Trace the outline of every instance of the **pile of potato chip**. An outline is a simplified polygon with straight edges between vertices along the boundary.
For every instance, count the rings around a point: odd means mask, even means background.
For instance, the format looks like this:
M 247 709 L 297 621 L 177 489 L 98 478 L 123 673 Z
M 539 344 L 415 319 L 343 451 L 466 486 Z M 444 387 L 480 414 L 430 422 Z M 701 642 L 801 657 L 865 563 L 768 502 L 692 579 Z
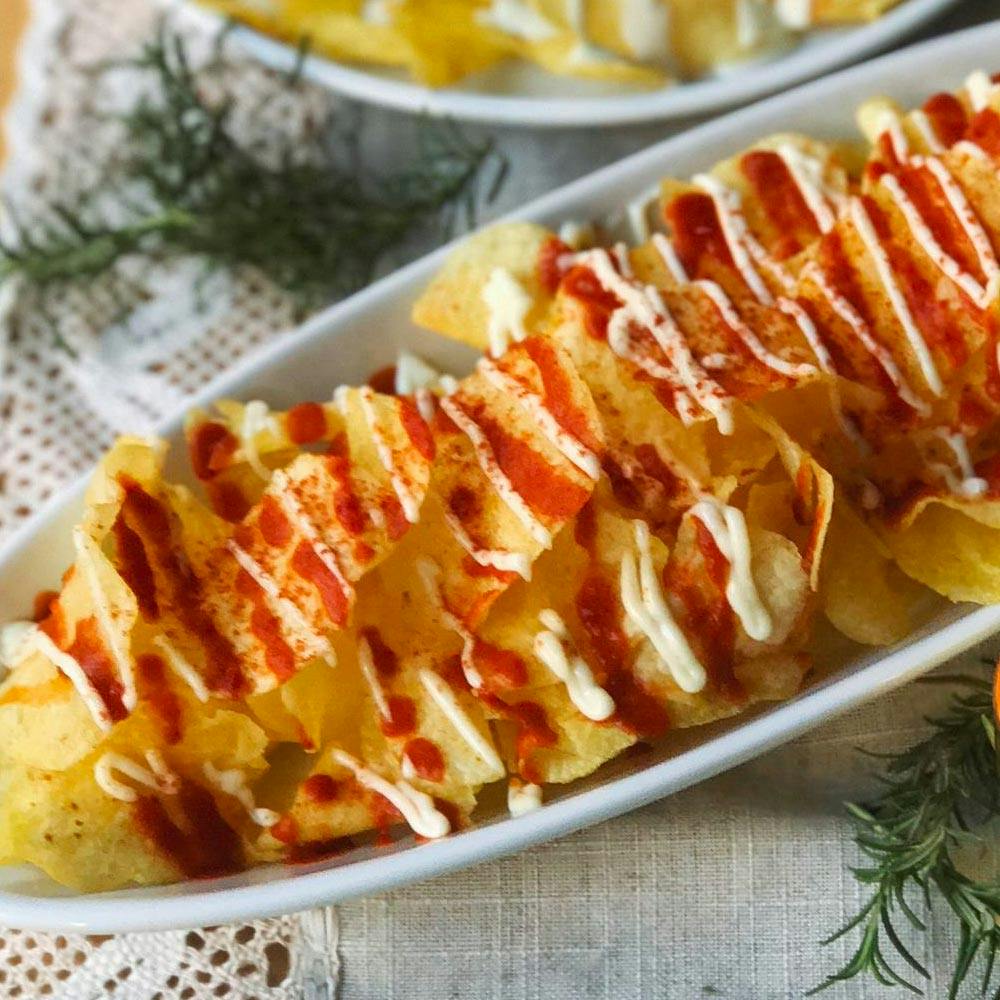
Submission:
M 809 27 L 875 19 L 900 0 L 556 0 L 240 0 L 202 0 L 228 16 L 294 44 L 308 38 L 312 50 L 341 62 L 399 70 L 423 84 L 444 87 L 514 60 L 535 65 L 549 73 L 635 87 L 655 87 L 675 78 L 691 78 L 784 48 Z
M 560 235 L 526 222 L 486 229 L 458 249 L 413 308 L 416 323 L 485 350 L 474 372 L 457 381 L 405 356 L 392 377 L 275 413 L 262 402 L 223 401 L 188 421 L 189 457 L 206 499 L 163 478 L 163 443 L 121 438 L 95 473 L 61 590 L 42 599 L 35 622 L 7 626 L 2 644 L 10 671 L 0 690 L 0 862 L 31 861 L 61 883 L 87 891 L 223 874 L 268 861 L 310 861 L 342 853 L 361 836 L 438 838 L 469 823 L 482 788 L 506 780 L 512 813 L 537 805 L 545 787 L 583 777 L 627 748 L 794 695 L 808 678 L 835 667 L 829 636 L 875 646 L 906 637 L 934 595 L 989 604 L 1000 599 L 998 295 L 1000 291 L 1000 85 L 978 73 L 958 95 L 939 94 L 911 114 L 880 100 L 860 110 L 869 146 L 825 144 L 797 135 L 775 135 L 688 182 L 665 180 L 654 198 L 630 205 L 631 248 L 597 225 L 570 224 Z

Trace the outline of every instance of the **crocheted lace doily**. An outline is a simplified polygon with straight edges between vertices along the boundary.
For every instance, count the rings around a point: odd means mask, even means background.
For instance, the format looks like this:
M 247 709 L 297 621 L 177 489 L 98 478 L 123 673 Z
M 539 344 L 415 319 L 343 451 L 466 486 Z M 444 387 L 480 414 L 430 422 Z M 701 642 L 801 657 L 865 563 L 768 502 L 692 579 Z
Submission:
M 0 540 L 60 486 L 89 468 L 119 431 L 143 432 L 164 415 L 179 408 L 187 396 L 247 352 L 292 323 L 292 302 L 256 274 L 217 275 L 199 297 L 211 307 L 194 308 L 196 265 L 180 264 L 118 276 L 142 302 L 126 324 L 116 322 L 122 290 L 102 281 L 63 297 L 42 320 L 25 291 L 10 282 L 0 290 Z M 327 998 L 335 995 L 338 968 L 335 911 L 329 910 L 238 926 L 185 932 L 114 936 L 51 935 L 0 929 L 0 998 L 123 998 L 127 1000 L 187 1000 L 191 998 Z M 115 125 L 81 124 L 88 111 L 115 101 L 114 83 L 97 86 L 85 68 L 129 52 L 152 28 L 159 10 L 139 0 L 33 0 L 33 21 L 21 54 L 20 85 L 8 124 L 10 155 L 0 182 L 6 195 L 19 204 L 93 184 L 104 153 L 115 140 Z M 304 86 L 291 102 L 277 92 L 258 128 L 294 128 L 330 103 L 326 95 Z M 249 65 L 238 67 L 240 95 L 257 105 L 263 92 L 279 90 L 267 72 Z M 56 334 L 71 350 L 54 346 Z

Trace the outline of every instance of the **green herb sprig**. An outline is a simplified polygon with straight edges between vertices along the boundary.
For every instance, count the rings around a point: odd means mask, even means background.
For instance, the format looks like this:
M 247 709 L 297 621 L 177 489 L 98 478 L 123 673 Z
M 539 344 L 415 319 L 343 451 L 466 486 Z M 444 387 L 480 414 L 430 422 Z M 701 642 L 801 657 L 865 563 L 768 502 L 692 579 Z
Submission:
M 980 992 L 986 997 L 993 988 L 995 964 L 1000 948 L 1000 884 L 977 881 L 962 872 L 954 857 L 961 848 L 981 841 L 974 830 L 1000 815 L 1000 782 L 990 681 L 978 676 L 934 679 L 960 685 L 945 714 L 927 720 L 933 731 L 924 741 L 896 755 L 880 755 L 885 762 L 882 794 L 872 806 L 847 805 L 856 828 L 855 841 L 869 863 L 851 870 L 858 883 L 872 890 L 867 902 L 852 920 L 823 943 L 828 944 L 857 929 L 862 937 L 850 960 L 809 994 L 820 992 L 832 985 L 867 973 L 883 984 L 921 993 L 912 976 L 929 979 L 931 975 L 905 944 L 900 930 L 907 925 L 920 933 L 926 930 L 925 919 L 936 897 L 946 905 L 960 928 L 959 945 L 948 996 L 953 1000 L 971 973 L 978 955 L 984 957 Z M 901 963 L 913 971 L 899 972 Z M 991 995 L 1000 998 L 1000 988 Z
M 357 289 L 370 281 L 384 255 L 431 226 L 450 232 L 460 212 L 472 215 L 480 188 L 492 170 L 488 201 L 502 184 L 506 166 L 490 141 L 472 142 L 450 123 L 422 121 L 413 160 L 388 172 L 378 170 L 362 155 L 360 126 L 332 121 L 304 137 L 286 138 L 269 151 L 241 144 L 233 135 L 233 95 L 210 99 L 203 77 L 221 64 L 219 51 L 208 65 L 193 68 L 183 40 L 163 26 L 129 66 L 152 80 L 151 92 L 120 118 L 126 138 L 98 191 L 67 204 L 54 204 L 29 221 L 14 219 L 15 238 L 0 245 L 0 281 L 18 275 L 38 290 L 103 276 L 126 255 L 196 255 L 212 267 L 251 265 L 292 294 L 301 314 Z M 106 206 L 109 194 L 114 202 L 113 222 Z M 297 87 L 297 72 L 286 83 Z

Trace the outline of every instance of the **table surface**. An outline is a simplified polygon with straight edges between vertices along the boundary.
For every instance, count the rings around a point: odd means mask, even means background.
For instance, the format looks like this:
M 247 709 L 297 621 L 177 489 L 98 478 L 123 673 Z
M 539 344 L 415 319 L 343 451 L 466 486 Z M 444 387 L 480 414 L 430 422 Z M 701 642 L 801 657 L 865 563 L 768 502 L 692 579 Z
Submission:
M 853 713 L 755 762 L 635 813 L 513 857 L 375 898 L 342 904 L 310 922 L 280 925 L 294 960 L 282 984 L 254 991 L 262 997 L 357 1000 L 431 1000 L 442 997 L 506 1000 L 576 1000 L 580 998 L 780 1000 L 799 996 L 847 958 L 849 941 L 822 950 L 817 942 L 845 921 L 862 899 L 845 869 L 857 860 L 841 805 L 845 799 L 862 799 L 874 789 L 869 762 L 853 749 L 890 750 L 918 739 L 925 713 L 941 703 L 941 691 L 912 686 Z M 510 128 L 490 130 L 515 168 L 493 211 L 499 213 L 691 124 L 664 123 L 614 129 L 540 132 Z M 57 0 L 101 28 L 100 18 L 116 21 L 107 44 L 122 45 L 149 27 L 148 0 Z M 939 913 L 914 948 L 933 973 L 926 995 L 943 998 L 956 941 Z M 412 131 L 413 122 L 394 112 L 367 113 L 372 142 L 388 156 Z M 968 0 L 924 33 L 925 37 L 997 17 L 997 0 Z M 13 36 L 9 14 L 27 0 L 0 0 L 0 103 L 4 93 L 4 54 Z M 894 995 L 863 981 L 829 991 L 830 1000 L 867 1000 Z M 92 440 L 77 440 L 81 461 L 88 461 L 114 427 L 112 416 Z M 147 944 L 127 943 L 133 964 L 165 947 L 166 936 L 152 936 Z M 298 945 L 319 927 L 319 965 L 297 958 Z M 39 141 L 41 160 L 75 136 L 70 126 Z M 280 328 L 280 308 L 254 305 Z M 969 666 L 982 653 L 996 652 L 996 642 L 962 659 Z M 125 982 L 113 995 L 140 998 Z M 0 425 L 0 464 L 4 453 L 3 429 Z

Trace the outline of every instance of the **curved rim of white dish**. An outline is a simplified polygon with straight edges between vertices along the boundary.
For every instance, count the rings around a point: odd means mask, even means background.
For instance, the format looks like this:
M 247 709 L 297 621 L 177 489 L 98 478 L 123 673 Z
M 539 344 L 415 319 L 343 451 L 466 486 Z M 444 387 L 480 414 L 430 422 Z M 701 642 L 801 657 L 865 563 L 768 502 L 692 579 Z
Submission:
M 747 103 L 865 58 L 904 38 L 957 4 L 959 0 L 907 0 L 869 24 L 820 30 L 813 40 L 775 58 L 750 62 L 719 77 L 671 85 L 657 90 L 596 97 L 500 96 L 453 88 L 434 89 L 312 55 L 305 61 L 303 73 L 308 78 L 346 96 L 388 108 L 476 122 L 549 128 L 594 125 L 617 125 L 692 116 Z M 299 53 L 291 46 L 246 27 L 233 30 L 232 38 L 250 55 L 271 67 L 289 69 L 295 64 Z M 194 0 L 184 0 L 189 11 Z
M 293 867 L 274 881 L 231 886 L 220 880 L 70 897 L 38 897 L 0 890 L 0 925 L 29 929 L 115 933 L 204 926 L 272 916 L 399 886 L 508 854 L 633 810 L 746 761 L 797 736 L 818 723 L 910 680 L 1000 630 L 1000 605 L 971 610 L 955 607 L 951 621 L 937 630 L 920 632 L 886 654 L 877 651 L 791 700 L 675 756 L 592 789 L 572 793 L 532 813 L 464 831 L 446 839 L 347 864 L 338 858 L 328 866 L 306 871 Z M 803 87 L 665 141 L 547 195 L 512 214 L 510 218 L 553 220 L 576 205 L 597 203 L 608 188 L 618 183 L 640 190 L 670 166 L 671 158 L 690 145 L 699 150 L 740 140 L 732 134 L 767 133 L 786 116 L 820 106 L 823 97 L 853 98 L 852 91 L 887 85 L 920 64 L 926 77 L 939 62 L 951 73 L 960 65 L 967 71 L 1000 49 L 999 21 L 925 43 Z M 290 334 L 280 338 L 203 389 L 188 405 L 198 406 L 238 389 L 240 384 L 310 345 L 323 342 L 382 300 L 407 293 L 413 282 L 428 279 L 450 250 L 446 246 L 321 313 Z M 83 477 L 39 511 L 0 550 L 0 567 L 15 561 L 67 504 L 78 498 L 88 477 Z M 183 419 L 181 413 L 158 428 L 165 435 L 176 433 Z

